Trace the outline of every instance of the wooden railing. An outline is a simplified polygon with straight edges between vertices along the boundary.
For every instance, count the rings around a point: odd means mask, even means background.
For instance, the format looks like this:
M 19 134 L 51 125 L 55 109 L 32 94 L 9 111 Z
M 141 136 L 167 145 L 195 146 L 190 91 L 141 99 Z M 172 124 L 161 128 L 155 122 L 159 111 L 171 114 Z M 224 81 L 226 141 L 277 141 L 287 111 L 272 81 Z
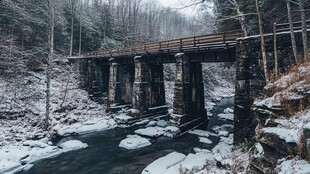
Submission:
M 240 30 L 231 31 L 213 34 L 199 36 L 189 37 L 157 42 L 144 44 L 142 45 L 137 45 L 125 48 L 113 49 L 109 50 L 86 53 L 83 57 L 107 57 L 123 55 L 127 55 L 143 53 L 152 52 L 159 52 L 173 50 L 182 50 L 187 49 L 185 50 L 196 49 L 206 47 L 212 48 L 213 47 L 217 47 L 220 45 L 231 43 L 236 43 L 236 38 L 243 37 L 243 32 Z
M 278 32 L 286 32 L 290 31 L 290 28 L 289 23 L 283 23 L 279 24 L 275 23 L 274 26 L 275 24 L 274 28 L 275 26 L 275 30 L 278 34 Z M 293 30 L 302 30 L 302 22 L 300 21 L 298 22 L 293 22 Z M 306 28 L 309 29 L 310 27 L 310 20 L 307 20 L 306 23 Z

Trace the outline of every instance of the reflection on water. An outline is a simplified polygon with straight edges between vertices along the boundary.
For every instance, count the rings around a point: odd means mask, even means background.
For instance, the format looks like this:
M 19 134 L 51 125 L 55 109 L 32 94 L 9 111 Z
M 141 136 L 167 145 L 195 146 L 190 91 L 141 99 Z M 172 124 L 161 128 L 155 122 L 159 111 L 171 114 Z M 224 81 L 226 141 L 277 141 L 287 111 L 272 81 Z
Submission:
M 186 154 L 193 152 L 193 147 L 198 147 L 211 149 L 219 141 L 218 137 L 209 137 L 214 143 L 210 145 L 199 143 L 198 137 L 196 135 L 186 134 L 184 136 L 173 139 L 162 137 L 151 140 L 152 145 L 147 147 L 135 150 L 128 150 L 118 147 L 118 145 L 122 139 L 126 138 L 127 134 L 134 134 L 134 132 L 138 127 L 124 129 L 119 128 L 91 135 L 75 137 L 71 139 L 77 139 L 87 143 L 89 146 L 88 148 L 66 153 L 58 156 L 54 158 L 42 160 L 35 163 L 31 170 L 19 172 L 22 174 L 68 174 L 66 173 L 82 174 L 140 174 L 143 169 L 150 163 L 155 160 L 174 151 L 180 152 Z M 233 106 L 233 98 L 225 99 L 218 103 L 212 112 L 215 115 L 209 119 L 208 125 L 204 125 L 200 128 L 211 131 L 212 126 L 226 124 L 231 122 L 220 120 L 217 119 L 216 115 L 222 112 L 225 108 Z

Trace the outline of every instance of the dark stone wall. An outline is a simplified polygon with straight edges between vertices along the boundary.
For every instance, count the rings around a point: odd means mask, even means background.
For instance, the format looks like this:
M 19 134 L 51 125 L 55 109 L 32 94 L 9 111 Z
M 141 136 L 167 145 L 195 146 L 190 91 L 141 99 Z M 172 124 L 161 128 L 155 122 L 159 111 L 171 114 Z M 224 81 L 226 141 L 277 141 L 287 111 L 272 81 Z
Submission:
M 234 144 L 238 144 L 242 142 L 246 139 L 251 141 L 254 137 L 256 124 L 255 114 L 251 111 L 251 107 L 255 99 L 264 95 L 263 90 L 266 84 L 264 74 L 262 57 L 261 53 L 260 38 L 259 36 L 250 36 L 252 37 L 243 38 L 238 40 L 236 51 L 237 62 L 236 79 L 235 108 L 235 125 Z M 278 61 L 280 72 L 284 72 L 287 67 L 295 63 L 292 50 L 291 43 L 290 33 L 279 33 L 277 36 L 277 46 L 279 61 Z M 267 55 L 267 61 L 269 76 L 273 77 L 275 64 L 274 57 L 273 35 L 271 34 L 265 36 L 265 40 Z M 302 57 L 303 53 L 302 38 L 301 32 L 295 34 L 297 45 L 298 54 Z M 310 38 L 310 33 L 308 33 L 308 38 Z
M 164 72 L 163 64 L 157 63 L 159 64 L 149 64 L 150 70 L 150 78 L 151 82 L 150 84 L 151 90 L 150 107 L 153 107 L 162 106 L 166 104 L 165 96 L 164 77 Z
M 135 56 L 135 79 L 133 89 L 133 99 L 132 97 L 133 104 L 133 108 L 139 110 L 139 115 L 134 115 L 140 117 L 147 116 L 154 113 L 159 114 L 165 115 L 167 112 L 167 108 L 164 107 L 160 108 L 154 108 L 165 105 L 165 92 L 164 83 L 163 68 L 163 64 L 155 63 L 149 63 L 147 57 L 139 56 Z
M 206 115 L 204 105 L 204 92 L 202 74 L 202 67 L 201 63 L 197 63 L 189 62 L 189 57 L 183 54 L 178 54 L 180 55 L 176 55 L 176 74 L 175 89 L 175 93 L 173 107 L 174 111 L 171 117 L 171 121 L 175 126 L 179 127 L 184 130 L 196 126 L 201 123 L 206 119 Z
M 89 95 L 91 99 L 97 102 L 102 103 L 104 102 L 104 97 L 108 90 L 109 74 L 108 76 L 109 71 L 109 67 L 99 60 L 95 60 L 95 59 L 91 60 L 85 59 L 81 59 L 77 61 L 77 62 L 79 78 L 79 87 L 84 90 L 88 91 Z
M 112 59 L 111 60 L 110 64 L 109 79 L 109 87 L 108 102 L 108 106 L 115 105 L 123 105 L 132 104 L 133 86 L 134 78 L 134 74 L 135 68 L 134 70 L 134 65 L 130 64 L 122 64 L 118 63 Z

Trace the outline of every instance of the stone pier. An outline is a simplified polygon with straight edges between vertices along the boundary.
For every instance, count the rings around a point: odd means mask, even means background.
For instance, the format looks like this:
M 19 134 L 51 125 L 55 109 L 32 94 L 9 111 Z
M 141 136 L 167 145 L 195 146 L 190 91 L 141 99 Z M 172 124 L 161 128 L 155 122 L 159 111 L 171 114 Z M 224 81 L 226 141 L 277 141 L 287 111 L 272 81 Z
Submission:
M 118 63 L 115 59 L 112 58 L 108 61 L 110 61 L 110 68 L 109 81 L 108 102 L 108 107 L 110 111 L 116 110 L 126 106 L 128 105 L 132 105 L 132 93 L 133 89 L 134 73 L 134 66 L 131 64 L 122 64 Z
M 163 74 L 163 64 L 155 64 L 157 63 L 152 64 L 148 63 L 146 57 L 137 56 L 134 58 L 135 62 L 135 79 L 133 87 L 133 98 L 132 96 L 133 109 L 139 110 L 139 114 L 131 115 L 137 117 L 144 117 L 154 115 L 167 115 L 167 107 L 165 104 L 165 94 Z
M 108 78 L 109 70 L 109 66 L 107 65 L 103 62 L 99 60 L 90 60 L 84 59 L 78 61 L 79 82 L 79 87 L 88 91 L 88 93 L 91 99 L 100 103 L 104 103 L 104 96 L 108 91 L 108 86 L 105 84 L 108 84 L 109 79 Z
M 201 63 L 195 63 L 189 61 L 189 57 L 182 53 L 180 53 L 175 56 L 176 60 L 176 71 L 175 92 L 175 96 L 173 106 L 174 111 L 171 117 L 171 122 L 176 126 L 181 128 L 181 130 L 186 130 L 194 127 L 202 123 L 206 120 L 206 115 L 204 101 L 204 92 L 202 74 L 202 67 Z

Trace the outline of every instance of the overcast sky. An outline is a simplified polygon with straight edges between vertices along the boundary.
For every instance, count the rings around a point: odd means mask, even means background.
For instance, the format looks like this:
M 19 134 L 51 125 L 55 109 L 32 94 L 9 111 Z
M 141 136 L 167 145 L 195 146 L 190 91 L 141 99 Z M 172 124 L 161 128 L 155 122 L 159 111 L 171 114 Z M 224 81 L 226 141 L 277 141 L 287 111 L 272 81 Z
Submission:
M 178 1 L 180 0 L 159 0 L 162 5 L 166 7 L 173 7 L 177 6 L 179 2 Z
M 159 1 L 163 6 L 168 7 L 179 9 L 180 8 L 181 10 L 180 11 L 185 14 L 187 15 L 191 15 L 195 13 L 195 7 L 190 7 L 183 9 L 181 8 L 187 5 L 191 4 L 191 0 L 159 0 Z

